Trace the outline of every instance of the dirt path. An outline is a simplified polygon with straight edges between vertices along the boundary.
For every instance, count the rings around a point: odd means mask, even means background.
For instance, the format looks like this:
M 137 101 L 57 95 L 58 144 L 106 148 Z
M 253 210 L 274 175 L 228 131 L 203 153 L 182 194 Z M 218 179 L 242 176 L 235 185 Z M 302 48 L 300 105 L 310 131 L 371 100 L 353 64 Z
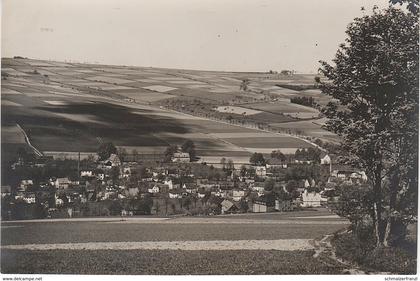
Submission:
M 342 273 L 345 274 L 356 275 L 379 274 L 391 274 L 387 272 L 368 272 L 353 264 L 347 262 L 337 257 L 335 253 L 334 249 L 331 243 L 331 240 L 333 237 L 333 234 L 326 235 L 319 241 L 315 240 L 314 243 L 315 253 L 312 258 L 323 260 L 324 259 L 324 263 L 328 263 L 328 260 L 332 262 L 340 265 L 344 267 Z M 342 233 L 346 232 L 346 230 L 341 232 Z
M 224 240 L 202 241 L 154 241 L 132 242 L 96 242 L 74 243 L 42 244 L 5 245 L 1 247 L 2 249 L 13 250 L 146 250 L 205 250 L 277 250 L 286 251 L 309 250 L 313 249 L 314 247 L 311 239 L 281 239 L 277 240 Z
M 23 129 L 18 123 L 17 126 L 22 132 L 24 136 L 26 142 L 32 149 L 37 156 L 43 156 L 42 152 L 41 152 L 32 145 L 29 139 L 29 138 L 26 133 Z

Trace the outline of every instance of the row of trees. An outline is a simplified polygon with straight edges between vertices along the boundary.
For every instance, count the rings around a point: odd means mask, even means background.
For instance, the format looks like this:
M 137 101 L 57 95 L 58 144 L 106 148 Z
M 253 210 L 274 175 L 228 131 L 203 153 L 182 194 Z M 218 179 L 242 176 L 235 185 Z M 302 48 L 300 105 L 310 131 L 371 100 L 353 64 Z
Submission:
M 315 105 L 315 101 L 313 97 L 301 96 L 303 97 L 296 96 L 298 97 L 292 97 L 290 100 L 291 104 L 292 103 L 298 104 L 310 107 L 314 107 Z
M 298 149 L 297 149 L 294 155 L 294 159 L 302 161 L 313 161 L 319 163 L 320 161 L 321 156 L 321 152 L 318 148 L 308 147 L 310 148 Z M 265 165 L 267 161 L 262 153 L 254 153 L 250 158 L 250 163 L 253 165 Z M 283 162 L 287 161 L 287 156 L 283 154 L 280 150 L 275 150 L 271 152 L 270 157 L 273 159 L 277 159 Z M 291 157 L 290 155 L 289 158 Z

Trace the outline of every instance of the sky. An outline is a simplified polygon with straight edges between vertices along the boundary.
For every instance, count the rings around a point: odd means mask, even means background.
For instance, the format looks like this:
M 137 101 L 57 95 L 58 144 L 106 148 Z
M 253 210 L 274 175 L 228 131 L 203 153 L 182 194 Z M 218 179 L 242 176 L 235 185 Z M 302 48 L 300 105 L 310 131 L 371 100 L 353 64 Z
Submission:
M 290 69 L 302 73 L 315 73 L 319 67 L 319 60 L 330 61 L 334 56 L 340 43 L 344 42 L 346 27 L 355 17 L 362 16 L 361 6 L 366 8 L 366 13 L 370 13 L 372 6 L 387 7 L 388 0 L 206 0 L 28 0 L 2 0 L 1 57 L 23 56 L 29 58 L 119 65 L 229 71 L 261 71 Z

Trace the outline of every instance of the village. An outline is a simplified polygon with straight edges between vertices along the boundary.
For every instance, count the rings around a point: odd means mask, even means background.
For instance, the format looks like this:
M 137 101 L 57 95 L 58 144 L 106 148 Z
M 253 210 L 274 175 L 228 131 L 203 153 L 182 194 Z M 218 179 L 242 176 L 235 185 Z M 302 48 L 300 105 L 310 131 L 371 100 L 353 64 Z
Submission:
M 279 151 L 273 151 L 266 160 L 262 154 L 254 153 L 250 160 L 250 164 L 236 167 L 232 160 L 223 158 L 218 165 L 209 165 L 205 163 L 195 163 L 194 144 L 189 140 L 181 147 L 170 147 L 159 157 L 147 160 L 141 155 L 129 155 L 125 151 L 117 150 L 112 143 L 105 144 L 96 157 L 91 156 L 83 160 L 59 159 L 40 157 L 28 160 L 28 155 L 22 152 L 15 163 L 11 165 L 10 172 L 20 176 L 9 176 L 15 183 L 1 186 L 2 210 L 2 219 L 64 218 L 73 217 L 155 215 L 159 216 L 180 215 L 217 215 L 253 212 L 257 213 L 290 211 L 325 206 L 334 201 L 336 188 L 347 185 L 361 185 L 367 181 L 366 173 L 334 163 L 335 156 L 324 153 L 314 148 L 298 149 L 294 155 L 285 155 Z

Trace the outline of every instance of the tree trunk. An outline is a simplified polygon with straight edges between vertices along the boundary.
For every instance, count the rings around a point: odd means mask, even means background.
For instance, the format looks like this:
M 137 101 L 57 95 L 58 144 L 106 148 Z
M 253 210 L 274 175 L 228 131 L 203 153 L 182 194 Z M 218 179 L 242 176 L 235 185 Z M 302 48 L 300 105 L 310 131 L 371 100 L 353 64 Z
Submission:
M 394 221 L 393 214 L 396 209 L 397 197 L 399 182 L 400 180 L 398 167 L 396 169 L 392 174 L 390 180 L 390 191 L 389 212 L 387 220 L 387 223 L 384 236 L 384 245 L 385 247 L 389 247 L 391 243 L 391 232 Z
M 391 232 L 392 224 L 392 218 L 388 216 L 387 223 L 384 235 L 384 240 L 383 244 L 385 247 L 389 247 L 390 245 Z
M 381 176 L 382 166 L 381 164 L 378 164 L 375 170 L 375 175 L 373 191 L 374 195 L 374 200 L 375 200 L 373 205 L 374 209 L 374 232 L 376 240 L 376 247 L 380 247 L 383 246 L 383 238 L 381 226 L 382 218 L 382 180 Z
M 383 245 L 383 243 L 381 239 L 380 230 L 380 222 L 381 218 L 380 211 L 378 211 L 378 206 L 376 202 L 374 204 L 374 232 L 376 240 L 376 247 L 379 247 Z

